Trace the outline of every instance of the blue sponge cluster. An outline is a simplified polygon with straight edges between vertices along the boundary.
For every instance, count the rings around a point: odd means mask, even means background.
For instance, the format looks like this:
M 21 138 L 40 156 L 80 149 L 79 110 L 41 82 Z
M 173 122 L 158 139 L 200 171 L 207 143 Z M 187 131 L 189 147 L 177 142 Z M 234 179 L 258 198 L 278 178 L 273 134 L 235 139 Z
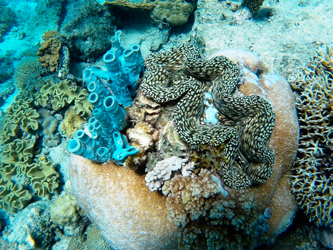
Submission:
M 140 149 L 129 145 L 125 136 L 119 132 L 127 126 L 126 112 L 123 106 L 127 107 L 133 103 L 132 97 L 137 89 L 137 81 L 143 68 L 143 61 L 138 44 L 132 44 L 129 49 L 124 49 L 120 42 L 121 31 L 117 31 L 111 39 L 112 45 L 112 49 L 106 52 L 103 58 L 106 67 L 101 67 L 93 66 L 84 70 L 83 77 L 87 84 L 87 88 L 90 93 L 87 100 L 96 108 L 92 111 L 93 117 L 88 120 L 88 133 L 82 130 L 78 130 L 75 134 L 75 138 L 69 141 L 67 148 L 69 152 L 79 155 L 98 163 L 113 161 L 118 164 L 123 164 L 128 156 L 138 153 Z
M 143 59 L 140 50 L 139 44 L 134 43 L 128 49 L 124 49 L 120 42 L 121 31 L 117 31 L 113 37 L 111 38 L 112 48 L 105 53 L 103 57 L 104 66 L 92 66 L 83 71 L 83 78 L 87 85 L 88 91 L 98 93 L 96 94 L 106 93 L 114 95 L 114 96 L 119 103 L 125 107 L 130 106 L 133 102 L 132 96 L 133 97 L 137 88 L 137 80 L 142 72 L 143 70 Z
M 270 227 L 268 223 L 268 220 L 271 216 L 273 212 L 270 208 L 267 208 L 264 213 L 264 214 L 259 217 L 259 225 L 257 227 L 256 236 L 259 237 L 259 236 L 264 234 L 270 230 Z
M 117 102 L 113 96 L 108 96 L 102 101 L 98 102 L 94 101 L 95 109 L 92 111 L 93 117 L 88 120 L 88 129 L 89 135 L 82 130 L 78 130 L 75 134 L 75 138 L 69 141 L 67 148 L 69 152 L 79 155 L 98 163 L 106 162 L 111 160 L 118 164 L 123 164 L 128 156 L 139 152 L 139 148 L 129 146 L 126 137 L 119 132 L 121 130 L 125 128 L 127 123 L 125 109 Z M 89 101 L 94 98 L 89 96 Z

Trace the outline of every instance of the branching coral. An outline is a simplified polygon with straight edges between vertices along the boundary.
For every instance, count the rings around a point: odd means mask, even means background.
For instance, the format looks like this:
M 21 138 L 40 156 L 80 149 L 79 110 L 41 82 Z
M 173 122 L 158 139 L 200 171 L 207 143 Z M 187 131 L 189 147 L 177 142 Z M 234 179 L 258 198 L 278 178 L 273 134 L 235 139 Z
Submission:
M 292 86 L 297 93 L 297 108 L 299 117 L 300 129 L 300 140 L 298 153 L 294 168 L 294 173 L 292 181 L 292 190 L 296 195 L 298 203 L 308 216 L 310 220 L 320 226 L 324 225 L 333 227 L 332 213 L 333 203 L 333 166 L 332 162 L 333 156 L 333 75 L 333 52 L 331 46 L 325 46 L 322 50 L 318 51 L 318 55 L 312 57 L 309 63 L 296 75 L 291 80 Z
M 146 184 L 151 191 L 161 190 L 164 183 L 164 182 L 170 180 L 178 171 L 180 176 L 180 171 L 182 176 L 186 177 L 191 175 L 191 171 L 193 171 L 194 167 L 194 163 L 192 162 L 185 164 L 188 160 L 189 159 L 183 159 L 179 157 L 175 156 L 174 156 L 157 163 L 153 170 L 148 172 L 145 178 Z
M 168 196 L 166 204 L 169 211 L 169 218 L 175 221 L 181 236 L 179 243 L 182 249 L 194 249 L 193 245 L 198 249 L 251 249 L 255 241 L 255 230 L 253 230 L 257 223 L 257 218 L 250 215 L 255 213 L 255 209 L 252 209 L 253 197 L 245 197 L 245 195 L 240 193 L 241 199 L 235 199 L 235 197 L 224 198 L 218 185 L 213 179 L 211 172 L 205 169 L 201 169 L 200 173 L 194 178 L 190 176 L 186 177 L 178 176 L 166 182 L 163 188 L 163 194 Z

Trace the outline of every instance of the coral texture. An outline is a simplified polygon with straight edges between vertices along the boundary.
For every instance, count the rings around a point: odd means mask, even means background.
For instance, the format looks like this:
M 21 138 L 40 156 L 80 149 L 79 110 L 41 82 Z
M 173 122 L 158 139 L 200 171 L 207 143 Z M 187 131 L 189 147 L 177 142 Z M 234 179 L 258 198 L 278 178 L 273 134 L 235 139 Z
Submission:
M 74 196 L 70 194 L 66 194 L 66 195 L 60 197 L 53 202 L 50 208 L 50 220 L 54 223 L 61 227 L 68 226 L 69 226 L 76 223 L 80 220 L 82 215 L 83 215 L 81 210 L 77 203 L 77 202 Z
M 252 13 L 255 14 L 259 11 L 264 1 L 265 0 L 243 0 L 242 5 L 243 5 L 249 8 Z
M 2 234 L 0 241 L 1 250 L 2 249 L 47 249 L 54 240 L 55 231 L 55 227 L 49 221 L 49 201 L 38 201 L 31 204 L 18 213 L 10 222 L 10 225 L 6 227 Z
M 300 125 L 300 143 L 296 162 L 294 168 L 294 174 L 292 178 L 292 190 L 296 195 L 298 203 L 308 216 L 311 222 L 319 226 L 326 226 L 333 227 L 332 213 L 333 203 L 333 167 L 332 163 L 333 155 L 333 77 L 333 52 L 331 46 L 324 46 L 315 56 L 311 58 L 307 65 L 296 75 L 291 79 L 291 84 L 293 88 L 297 93 L 297 107 Z
M 61 43 L 58 37 L 58 33 L 56 32 L 49 31 L 44 33 L 42 37 L 44 41 L 42 42 L 37 54 L 38 55 L 38 59 L 42 66 L 46 68 L 51 72 L 55 72 L 58 68 L 58 63 L 60 55 Z M 51 33 L 52 35 L 49 34 Z
M 193 11 L 196 5 L 195 6 L 195 1 L 175 0 L 169 0 L 167 1 L 158 1 L 156 5 L 156 6 L 151 13 L 151 15 L 152 19 L 158 22 L 166 22 L 171 26 L 179 26 L 185 24 L 188 20 L 188 18 Z
M 73 106 L 71 106 L 66 110 L 65 115 L 65 116 L 59 127 L 59 131 L 68 138 L 73 138 L 75 134 L 75 133 L 78 129 L 82 129 L 82 127 L 85 122 L 85 121 L 82 117 L 77 114 L 76 114 L 75 110 Z
M 80 235 L 72 238 L 68 245 L 68 250 L 86 249 L 93 250 L 112 250 L 112 249 L 105 241 L 96 225 L 91 225 L 87 230 L 87 231 L 85 235 Z
M 146 97 L 150 98 L 159 103 L 164 103 L 181 98 L 175 108 L 173 117 L 179 136 L 190 146 L 194 148 L 200 145 L 224 146 L 224 153 L 225 161 L 221 163 L 221 168 L 219 172 L 225 184 L 236 189 L 248 188 L 254 183 L 264 183 L 271 176 L 274 159 L 274 155 L 265 145 L 273 130 L 275 122 L 275 115 L 270 103 L 264 98 L 254 95 L 243 97 L 233 97 L 236 88 L 240 70 L 237 65 L 224 56 L 218 56 L 206 61 L 202 59 L 197 48 L 192 45 L 183 45 L 169 52 L 152 54 L 145 59 L 147 71 L 139 88 Z M 212 92 L 215 106 L 225 117 L 239 123 L 236 127 L 221 125 L 210 126 L 198 124 L 198 119 L 201 115 L 204 104 L 204 94 L 207 90 Z M 234 164 L 235 158 L 242 153 L 250 161 L 262 163 L 254 168 L 244 165 Z M 212 90 L 208 90 L 206 81 L 212 81 Z M 170 76 L 170 71 L 178 71 Z
M 159 23 L 162 22 L 169 24 L 171 26 L 179 26 L 184 24 L 187 22 L 190 15 L 196 7 L 196 1 L 175 0 L 159 1 L 148 0 L 143 2 L 132 1 L 126 0 L 117 0 L 115 1 L 106 1 L 105 4 L 112 7 L 119 7 L 123 9 L 136 10 L 149 10 L 151 11 L 150 15 L 153 20 Z
M 79 156 L 71 155 L 71 184 L 75 195 L 81 208 L 98 226 L 107 242 L 115 249 L 130 249 L 135 250 L 158 249 L 176 249 L 177 243 L 175 241 L 175 225 L 168 221 L 165 203 L 165 197 L 156 192 L 152 193 L 145 185 L 144 176 L 140 176 L 132 170 L 117 166 L 111 162 L 103 165 L 95 164 Z
M 193 171 L 194 167 L 194 163 L 192 162 L 185 165 L 185 163 L 189 160 L 187 159 L 183 159 L 179 157 L 175 156 L 174 156 L 157 163 L 153 170 L 148 172 L 145 178 L 146 184 L 147 186 L 152 192 L 157 190 L 161 190 L 164 183 L 164 182 L 169 180 L 175 175 L 177 171 L 180 172 L 183 177 L 191 175 L 191 171 Z
M 90 118 L 92 116 L 92 112 L 93 106 L 89 103 L 88 98 L 88 91 L 80 87 L 74 82 L 66 79 L 59 82 L 47 79 L 46 83 L 42 86 L 38 93 L 34 95 L 35 98 L 34 103 L 39 106 L 52 108 L 52 110 L 57 111 L 70 105 L 70 104 L 74 104 L 75 113 L 86 119 Z M 49 107 L 49 102 L 52 105 Z
M 115 24 L 115 19 L 112 12 L 110 12 L 106 6 L 99 5 L 96 1 L 90 0 L 81 0 L 72 2 L 66 6 L 66 14 L 60 30 L 61 43 L 69 47 L 71 56 L 85 60 L 93 60 L 103 53 L 109 48 L 111 44 L 109 39 L 114 33 L 116 29 Z
M 272 104 L 276 117 L 276 125 L 269 141 L 270 145 L 276 154 L 272 176 L 266 183 L 241 190 L 229 189 L 208 169 L 201 169 L 199 173 L 187 177 L 177 176 L 165 182 L 162 188 L 168 196 L 166 197 L 157 192 L 150 192 L 144 182 L 144 177 L 124 168 L 119 168 L 109 163 L 105 165 L 97 165 L 76 156 L 72 156 L 71 165 L 71 182 L 76 198 L 84 210 L 102 231 L 104 236 L 114 249 L 123 248 L 125 243 L 127 249 L 178 249 L 178 244 L 186 249 L 250 249 L 257 243 L 272 241 L 290 225 L 297 208 L 294 198 L 290 192 L 290 171 L 298 146 L 298 124 L 294 101 L 294 96 L 287 82 L 282 77 L 267 73 L 259 78 L 249 68 L 241 90 L 246 95 L 255 94 L 265 96 Z M 165 150 L 173 148 L 173 129 L 170 113 L 172 109 L 161 109 L 158 117 L 151 120 L 156 128 L 160 130 L 160 137 L 170 138 L 170 142 L 163 146 L 158 145 L 156 150 Z M 242 59 L 238 62 L 245 71 L 244 63 L 247 53 L 228 51 L 233 60 L 236 54 Z M 262 217 L 268 207 L 274 212 L 268 220 L 263 222 Z M 269 229 L 265 226 L 266 233 L 259 229 L 260 237 L 258 238 L 258 228 L 268 221 Z M 147 100 L 139 96 L 138 98 L 143 100 L 142 107 L 146 107 Z M 255 66 L 259 60 L 250 61 L 248 65 Z M 135 115 L 135 119 L 144 119 L 145 116 Z M 136 100 L 135 105 L 140 108 L 140 101 Z M 119 234 L 120 229 L 129 233 Z M 162 237 L 161 243 L 157 243 L 158 237 Z M 169 242 L 174 245 L 166 246 L 165 242 Z M 223 189 L 227 192 L 227 196 L 222 193 Z M 166 220 L 167 216 L 171 221 Z
M 11 81 L 7 81 L 6 83 L 0 84 L 0 102 L 3 102 L 8 96 L 14 92 L 15 87 L 13 86 L 13 82 Z
M 30 56 L 31 57 L 24 57 L 17 65 L 15 69 L 14 78 L 14 82 L 17 88 L 24 90 L 27 88 L 29 88 L 33 87 L 32 80 L 33 82 L 41 75 L 42 71 L 42 68 L 40 62 L 36 59 L 38 58 L 34 57 Z

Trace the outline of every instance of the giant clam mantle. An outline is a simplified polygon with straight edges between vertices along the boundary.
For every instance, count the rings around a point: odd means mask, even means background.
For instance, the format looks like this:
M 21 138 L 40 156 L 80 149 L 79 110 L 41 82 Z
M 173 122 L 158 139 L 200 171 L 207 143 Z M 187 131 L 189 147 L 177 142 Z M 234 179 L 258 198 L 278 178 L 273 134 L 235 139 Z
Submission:
M 264 183 L 271 177 L 275 156 L 265 145 L 273 130 L 275 123 L 275 116 L 271 104 L 265 99 L 255 95 L 240 97 L 234 96 L 240 73 L 239 67 L 226 57 L 220 56 L 207 60 L 202 59 L 198 50 L 195 46 L 186 44 L 167 52 L 161 52 L 148 55 L 144 62 L 147 70 L 141 84 L 140 89 L 144 95 L 158 103 L 165 103 L 176 100 L 178 101 L 174 109 L 174 120 L 178 134 L 192 149 L 202 145 L 210 145 L 215 147 L 224 146 L 224 155 L 225 161 L 221 163 L 221 168 L 218 173 L 226 185 L 235 189 L 249 188 L 253 183 Z M 199 120 L 203 113 L 205 100 L 204 96 L 207 91 L 212 93 L 214 105 L 219 112 L 229 120 L 233 121 L 232 125 L 220 124 L 216 125 L 200 124 Z

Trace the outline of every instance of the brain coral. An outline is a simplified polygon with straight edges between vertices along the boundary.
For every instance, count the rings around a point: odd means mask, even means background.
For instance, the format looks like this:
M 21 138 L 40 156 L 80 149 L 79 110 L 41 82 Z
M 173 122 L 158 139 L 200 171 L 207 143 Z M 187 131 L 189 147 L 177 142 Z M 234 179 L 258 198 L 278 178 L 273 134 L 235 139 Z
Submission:
M 332 211 L 333 207 L 333 164 L 332 166 L 333 153 L 333 55 L 332 46 L 325 46 L 318 52 L 298 74 L 291 79 L 292 88 L 297 92 L 297 108 L 299 117 L 300 129 L 301 134 L 298 153 L 294 168 L 294 174 L 292 178 L 292 190 L 296 195 L 298 203 L 309 217 L 310 221 L 319 226 L 325 225 L 333 227 Z
M 294 103 L 294 97 L 288 82 L 281 77 L 274 74 L 263 74 L 260 78 L 253 73 L 258 67 L 248 70 L 243 66 L 249 57 L 244 59 L 246 52 L 232 50 L 229 54 L 232 60 L 236 60 L 245 72 L 243 76 L 244 83 L 239 90 L 247 96 L 253 94 L 264 96 L 270 101 L 276 115 L 276 125 L 269 141 L 269 147 L 274 150 L 276 154 L 272 176 L 266 183 L 239 190 L 225 187 L 223 183 L 213 179 L 211 171 L 206 169 L 200 170 L 199 174 L 194 174 L 190 177 L 175 177 L 165 184 L 164 191 L 167 197 L 158 192 L 150 192 L 145 184 L 144 175 L 139 175 L 135 171 L 119 167 L 111 163 L 99 165 L 78 156 L 71 156 L 71 171 L 70 176 L 74 194 L 83 210 L 98 226 L 101 230 L 105 239 L 116 249 L 179 249 L 178 246 L 188 249 L 250 249 L 257 243 L 273 240 L 290 225 L 297 208 L 294 198 L 290 192 L 289 185 L 291 165 L 296 154 L 298 142 L 298 123 Z M 256 238 L 257 227 L 260 223 L 259 219 L 268 206 L 274 212 L 268 222 L 270 229 L 267 233 Z M 171 118 L 171 107 L 160 110 L 161 115 L 152 126 L 163 134 Z M 223 185 L 228 194 L 227 198 L 221 194 L 219 185 Z M 253 55 L 251 64 L 256 64 L 258 60 Z M 218 54 L 226 56 L 227 51 L 222 51 Z M 156 150 L 160 150 L 159 143 L 156 143 Z M 174 147 L 169 140 L 169 148 Z M 235 59 L 238 55 L 242 60 Z M 126 230 L 127 234 L 119 233 Z

